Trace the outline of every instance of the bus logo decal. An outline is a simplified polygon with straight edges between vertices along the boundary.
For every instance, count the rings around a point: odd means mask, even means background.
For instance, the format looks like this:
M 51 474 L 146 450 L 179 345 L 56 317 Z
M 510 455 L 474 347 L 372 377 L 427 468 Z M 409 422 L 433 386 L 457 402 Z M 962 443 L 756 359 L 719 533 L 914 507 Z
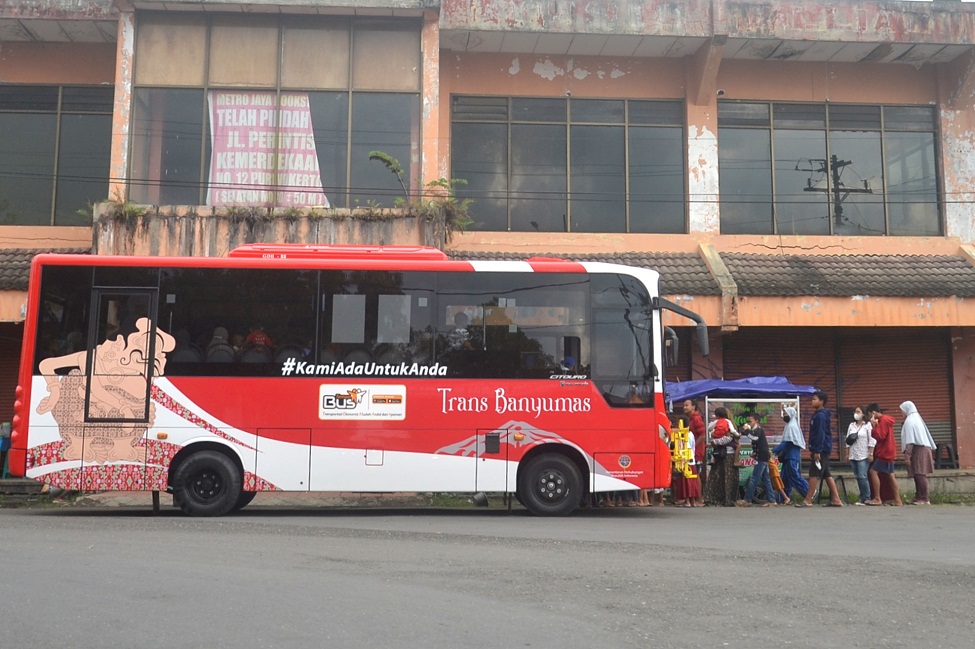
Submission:
M 620 455 L 618 462 L 620 467 L 624 469 L 628 468 L 632 462 L 630 456 L 626 455 Z
M 405 385 L 375 385 L 323 384 L 319 390 L 319 420 L 337 419 L 404 420 L 406 415 L 407 393 Z
M 342 393 L 324 394 L 322 400 L 322 406 L 323 410 L 354 410 L 363 400 L 367 392 L 364 388 L 353 388 Z

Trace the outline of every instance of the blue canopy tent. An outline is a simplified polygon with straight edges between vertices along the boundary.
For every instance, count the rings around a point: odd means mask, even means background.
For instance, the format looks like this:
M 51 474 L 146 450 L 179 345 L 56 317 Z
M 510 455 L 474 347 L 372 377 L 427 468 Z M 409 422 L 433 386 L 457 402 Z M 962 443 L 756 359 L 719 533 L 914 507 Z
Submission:
M 735 380 L 724 380 L 708 379 L 679 382 L 667 382 L 666 389 L 668 408 L 672 409 L 674 403 L 680 403 L 685 400 L 705 397 L 710 400 L 732 399 L 753 400 L 795 399 L 802 395 L 809 395 L 818 389 L 814 386 L 792 384 L 786 377 L 773 376 L 771 377 L 753 377 Z M 752 470 L 751 461 L 747 459 L 751 454 L 750 445 L 744 442 L 741 459 L 746 463 L 739 471 L 739 488 L 745 488 Z M 705 406 L 705 413 L 710 409 Z
M 679 402 L 704 396 L 713 397 L 779 397 L 786 398 L 815 392 L 817 387 L 791 384 L 787 378 L 779 376 L 770 377 L 753 377 L 735 380 L 706 379 L 666 383 L 666 394 L 668 403 Z

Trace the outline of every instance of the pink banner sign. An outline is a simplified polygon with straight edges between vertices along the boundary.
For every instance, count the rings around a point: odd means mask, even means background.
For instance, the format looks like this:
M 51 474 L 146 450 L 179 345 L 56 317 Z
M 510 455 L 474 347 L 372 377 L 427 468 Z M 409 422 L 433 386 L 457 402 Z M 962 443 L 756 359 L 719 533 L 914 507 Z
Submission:
M 209 105 L 212 152 L 207 203 L 216 206 L 328 207 L 329 203 L 323 189 L 307 93 L 277 93 L 264 91 L 228 91 L 209 92 Z

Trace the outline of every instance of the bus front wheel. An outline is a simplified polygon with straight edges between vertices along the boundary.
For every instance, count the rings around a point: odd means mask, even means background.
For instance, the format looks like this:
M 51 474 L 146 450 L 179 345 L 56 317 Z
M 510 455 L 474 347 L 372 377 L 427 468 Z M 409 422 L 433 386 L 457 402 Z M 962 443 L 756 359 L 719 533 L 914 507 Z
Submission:
M 230 512 L 238 501 L 242 491 L 242 475 L 235 463 L 224 454 L 214 451 L 199 451 L 189 457 L 177 468 L 174 478 L 174 502 L 178 503 L 183 512 L 192 516 L 219 516 Z
M 529 512 L 538 516 L 560 516 L 569 514 L 576 508 L 582 498 L 582 478 L 578 467 L 567 457 L 557 454 L 546 454 L 533 459 L 525 468 L 522 474 L 518 492 L 519 499 Z

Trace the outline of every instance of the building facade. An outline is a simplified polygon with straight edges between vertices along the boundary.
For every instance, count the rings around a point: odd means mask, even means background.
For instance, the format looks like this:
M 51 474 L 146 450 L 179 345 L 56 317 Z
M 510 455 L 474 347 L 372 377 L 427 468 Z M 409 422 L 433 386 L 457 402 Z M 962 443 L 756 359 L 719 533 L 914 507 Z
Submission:
M 853 408 L 875 400 L 895 414 L 901 400 L 915 400 L 938 441 L 952 446 L 962 467 L 975 467 L 975 202 L 975 4 L 955 1 L 785 0 L 460 0 L 72 2 L 46 0 L 0 6 L 0 334 L 0 390 L 12 395 L 28 258 L 36 250 L 63 249 L 112 254 L 93 203 L 122 213 L 206 220 L 251 209 L 316 221 L 298 229 L 297 240 L 417 243 L 415 229 L 359 230 L 338 239 L 332 216 L 365 207 L 371 214 L 403 197 L 420 200 L 442 189 L 440 179 L 463 179 L 457 194 L 471 200 L 472 225 L 445 245 L 452 256 L 520 258 L 538 254 L 621 261 L 660 269 L 665 294 L 703 315 L 711 325 L 711 355 L 702 359 L 685 342 L 676 379 L 781 375 L 828 391 L 837 426 L 845 428 Z M 177 246 L 145 227 L 135 248 L 153 254 L 222 254 L 223 249 L 179 234 Z M 254 236 L 289 240 L 286 228 L 266 228 Z M 399 161 L 398 176 L 374 157 L 378 151 Z

